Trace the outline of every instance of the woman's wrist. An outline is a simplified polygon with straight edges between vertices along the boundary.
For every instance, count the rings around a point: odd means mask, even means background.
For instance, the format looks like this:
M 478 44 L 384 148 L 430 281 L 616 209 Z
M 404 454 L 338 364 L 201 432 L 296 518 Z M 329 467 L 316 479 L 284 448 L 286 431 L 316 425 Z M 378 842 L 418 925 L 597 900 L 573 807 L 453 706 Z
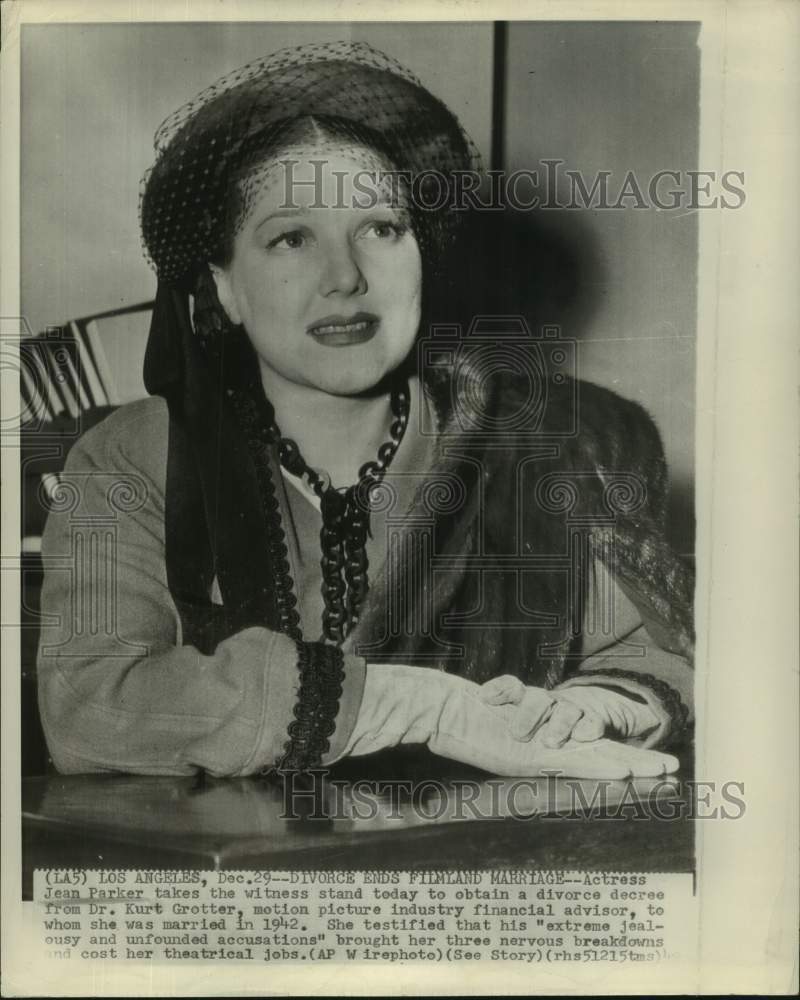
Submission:
M 461 679 L 427 668 L 401 664 L 367 664 L 363 692 L 358 712 L 343 755 L 364 755 L 404 743 L 426 743 L 434 731 L 444 703 L 450 682 L 457 682 Z

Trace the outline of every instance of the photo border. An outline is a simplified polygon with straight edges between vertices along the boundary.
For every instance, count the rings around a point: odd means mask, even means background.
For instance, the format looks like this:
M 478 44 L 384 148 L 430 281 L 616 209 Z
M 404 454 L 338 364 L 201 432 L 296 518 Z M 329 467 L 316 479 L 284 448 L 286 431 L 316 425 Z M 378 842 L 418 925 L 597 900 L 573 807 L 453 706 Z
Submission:
M 650 969 L 538 968 L 534 989 L 525 970 L 504 967 L 502 982 L 491 962 L 463 973 L 456 967 L 269 967 L 267 990 L 264 969 L 195 967 L 173 964 L 155 970 L 105 964 L 55 981 L 34 965 L 30 905 L 19 902 L 19 670 L 19 633 L 3 628 L 3 912 L 4 994 L 9 995 L 205 995 L 242 991 L 276 994 L 359 995 L 399 993 L 517 995 L 589 991 L 593 993 L 785 993 L 796 987 L 797 871 L 797 529 L 796 366 L 797 299 L 792 280 L 799 256 L 794 201 L 798 172 L 796 109 L 800 7 L 790 2 L 575 2 L 407 3 L 390 20 L 692 20 L 701 21 L 701 167 L 708 170 L 742 169 L 746 174 L 747 205 L 737 213 L 702 212 L 700 219 L 696 449 L 698 676 L 697 775 L 744 782 L 748 813 L 738 823 L 698 823 L 698 964 L 659 964 Z M 22 21 L 183 20 L 187 5 L 171 2 L 81 3 L 18 1 L 3 3 L 2 98 L 3 123 L 1 216 L 3 221 L 2 317 L 19 316 L 19 26 Z M 305 3 L 300 16 L 285 17 L 286 4 L 197 1 L 191 8 L 192 20 L 385 20 L 378 4 Z M 17 448 L 2 447 L 4 570 L 19 553 L 19 476 Z M 18 573 L 1 573 L 4 620 L 19 608 Z M 3 415 L 15 407 L 16 374 L 2 371 Z

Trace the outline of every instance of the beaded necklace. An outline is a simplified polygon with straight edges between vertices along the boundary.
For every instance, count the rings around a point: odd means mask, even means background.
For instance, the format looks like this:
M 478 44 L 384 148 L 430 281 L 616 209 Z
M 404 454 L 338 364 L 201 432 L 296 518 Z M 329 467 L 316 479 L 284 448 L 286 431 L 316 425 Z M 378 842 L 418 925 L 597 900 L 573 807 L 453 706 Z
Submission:
M 393 389 L 391 396 L 392 420 L 389 440 L 378 449 L 377 458 L 360 466 L 358 483 L 340 490 L 332 486 L 328 474 L 311 467 L 304 460 L 296 442 L 281 436 L 272 408 L 257 391 L 229 390 L 255 461 L 260 490 L 269 528 L 271 562 L 274 568 L 278 603 L 283 631 L 297 641 L 303 641 L 283 528 L 267 451 L 277 445 L 279 460 L 288 473 L 304 478 L 320 500 L 323 523 L 320 535 L 322 553 L 323 637 L 327 641 L 339 646 L 357 623 L 368 589 L 366 542 L 369 532 L 370 493 L 383 479 L 403 439 L 408 422 L 410 393 L 406 381 L 402 387 Z

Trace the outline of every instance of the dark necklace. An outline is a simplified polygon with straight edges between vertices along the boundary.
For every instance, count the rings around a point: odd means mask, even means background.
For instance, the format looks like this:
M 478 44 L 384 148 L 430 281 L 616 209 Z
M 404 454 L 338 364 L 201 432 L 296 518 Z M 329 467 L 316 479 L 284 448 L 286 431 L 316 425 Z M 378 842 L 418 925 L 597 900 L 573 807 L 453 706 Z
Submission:
M 339 645 L 359 620 L 360 611 L 368 591 L 366 543 L 369 532 L 370 496 L 373 489 L 381 482 L 395 455 L 404 436 L 408 421 L 409 407 L 409 392 L 407 381 L 403 387 L 394 389 L 391 395 L 393 419 L 390 429 L 390 439 L 379 448 L 376 459 L 361 466 L 357 483 L 350 487 L 338 489 L 333 487 L 328 476 L 307 465 L 295 441 L 279 436 L 279 456 L 281 463 L 288 472 L 305 479 L 320 499 L 323 524 L 320 535 L 322 552 L 323 636 Z
M 379 448 L 376 459 L 366 463 L 360 468 L 358 483 L 338 490 L 330 485 L 329 477 L 308 466 L 295 442 L 281 436 L 273 411 L 259 387 L 246 391 L 229 390 L 253 453 L 270 537 L 270 559 L 276 582 L 276 597 L 282 630 L 297 641 L 302 640 L 297 603 L 289 567 L 285 538 L 266 451 L 267 446 L 277 446 L 279 459 L 288 472 L 304 478 L 320 499 L 323 524 L 320 536 L 322 550 L 323 638 L 339 646 L 357 623 L 368 588 L 366 542 L 369 532 L 370 493 L 382 480 L 403 438 L 408 422 L 410 395 L 406 381 L 402 387 L 392 390 L 391 405 L 394 418 L 390 428 L 390 439 Z

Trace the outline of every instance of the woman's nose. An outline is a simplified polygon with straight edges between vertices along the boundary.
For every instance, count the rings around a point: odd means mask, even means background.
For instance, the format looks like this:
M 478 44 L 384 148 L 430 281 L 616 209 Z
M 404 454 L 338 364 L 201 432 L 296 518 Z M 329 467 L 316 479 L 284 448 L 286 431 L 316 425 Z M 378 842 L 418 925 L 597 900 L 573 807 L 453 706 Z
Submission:
M 339 244 L 329 249 L 325 257 L 320 282 L 320 292 L 325 296 L 338 293 L 347 295 L 362 294 L 367 291 L 367 283 L 354 252 L 349 244 Z

